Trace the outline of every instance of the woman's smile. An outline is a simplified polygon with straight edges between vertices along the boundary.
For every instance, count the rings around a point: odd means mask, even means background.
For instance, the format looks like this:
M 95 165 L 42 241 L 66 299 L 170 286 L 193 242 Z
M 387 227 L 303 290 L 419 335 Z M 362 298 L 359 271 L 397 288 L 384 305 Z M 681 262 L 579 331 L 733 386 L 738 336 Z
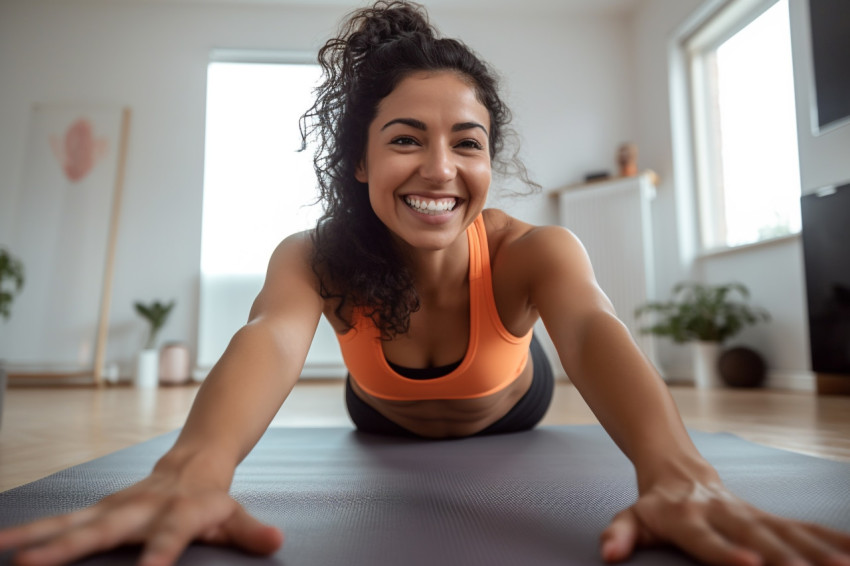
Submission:
M 457 203 L 456 197 L 432 199 L 425 197 L 421 197 L 413 195 L 407 195 L 402 198 L 408 206 L 417 212 L 431 216 L 445 215 L 453 210 Z

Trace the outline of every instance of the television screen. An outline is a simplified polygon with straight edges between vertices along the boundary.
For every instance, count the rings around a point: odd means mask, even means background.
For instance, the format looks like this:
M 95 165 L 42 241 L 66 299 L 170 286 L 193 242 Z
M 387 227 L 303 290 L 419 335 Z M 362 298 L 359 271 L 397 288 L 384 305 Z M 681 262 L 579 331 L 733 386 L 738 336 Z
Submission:
M 850 374 L 850 221 L 850 183 L 817 193 L 804 195 L 801 199 L 803 256 L 805 267 L 812 368 L 815 372 L 833 374 Z
M 818 129 L 822 131 L 827 127 L 850 119 L 850 0 L 809 0 L 814 77 Z

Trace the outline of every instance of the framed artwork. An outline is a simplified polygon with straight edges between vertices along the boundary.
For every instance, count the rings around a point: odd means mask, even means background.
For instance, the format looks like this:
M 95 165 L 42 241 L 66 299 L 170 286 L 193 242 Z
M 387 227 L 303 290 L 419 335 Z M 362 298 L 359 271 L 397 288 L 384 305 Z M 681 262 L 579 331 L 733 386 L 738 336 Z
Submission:
M 10 376 L 89 376 L 100 382 L 104 359 L 114 257 L 130 122 L 130 110 L 122 107 L 49 104 L 37 104 L 32 108 L 24 162 L 16 203 L 15 225 L 10 248 L 24 263 L 26 282 L 15 303 L 13 316 L 0 329 L 0 356 L 6 360 Z

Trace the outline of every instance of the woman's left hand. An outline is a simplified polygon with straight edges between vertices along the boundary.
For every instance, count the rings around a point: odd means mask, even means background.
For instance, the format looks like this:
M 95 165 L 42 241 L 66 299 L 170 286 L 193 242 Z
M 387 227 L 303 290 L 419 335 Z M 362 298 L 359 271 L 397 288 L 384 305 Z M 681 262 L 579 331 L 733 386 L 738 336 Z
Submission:
M 702 483 L 678 480 L 654 485 L 643 492 L 635 504 L 616 515 L 601 537 L 601 554 L 606 563 L 626 560 L 636 548 L 664 544 L 675 545 L 701 562 L 710 565 L 751 566 L 850 566 L 850 535 L 821 526 L 787 519 L 761 511 L 732 494 L 720 482 Z

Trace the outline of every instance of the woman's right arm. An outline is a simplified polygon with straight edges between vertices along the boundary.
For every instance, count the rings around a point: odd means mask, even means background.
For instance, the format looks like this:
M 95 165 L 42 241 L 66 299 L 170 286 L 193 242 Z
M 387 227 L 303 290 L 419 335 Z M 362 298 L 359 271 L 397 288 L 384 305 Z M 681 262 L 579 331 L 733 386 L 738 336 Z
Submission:
M 252 553 L 267 554 L 275 551 L 283 540 L 279 530 L 262 524 L 245 512 L 227 493 L 236 467 L 256 444 L 297 381 L 324 306 L 309 262 L 310 238 L 306 232 L 285 239 L 272 256 L 264 286 L 254 303 L 247 324 L 237 332 L 201 387 L 185 424 L 174 446 L 157 463 L 149 477 L 131 487 L 111 495 L 90 508 L 0 532 L 0 551 L 11 548 L 21 549 L 15 560 L 21 564 L 60 564 L 124 544 L 143 544 L 140 565 L 172 565 L 190 542 L 196 540 L 209 543 L 234 545 Z

